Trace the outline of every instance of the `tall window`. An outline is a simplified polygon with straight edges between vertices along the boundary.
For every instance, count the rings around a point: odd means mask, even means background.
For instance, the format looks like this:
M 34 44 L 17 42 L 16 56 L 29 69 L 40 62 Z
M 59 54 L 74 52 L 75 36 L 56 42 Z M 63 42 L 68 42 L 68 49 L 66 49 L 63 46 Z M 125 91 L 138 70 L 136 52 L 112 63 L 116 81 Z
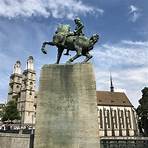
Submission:
M 107 120 L 108 128 L 110 128 L 110 117 L 109 110 L 107 110 Z
M 114 110 L 114 114 L 115 122 L 115 128 L 117 128 L 117 114 L 116 110 Z
M 129 109 L 128 111 L 128 124 L 131 129 L 131 117 Z
M 99 112 L 100 116 L 100 128 L 103 128 L 103 120 L 102 116 L 102 112 L 101 108 Z
M 124 114 L 122 109 L 121 111 L 121 124 L 124 129 Z

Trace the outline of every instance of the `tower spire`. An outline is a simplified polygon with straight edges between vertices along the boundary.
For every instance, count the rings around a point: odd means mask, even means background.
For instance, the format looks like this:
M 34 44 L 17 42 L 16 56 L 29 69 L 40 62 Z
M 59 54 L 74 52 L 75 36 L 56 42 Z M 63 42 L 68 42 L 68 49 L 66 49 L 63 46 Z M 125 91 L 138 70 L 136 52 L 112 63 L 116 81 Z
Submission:
M 111 72 L 110 73 L 110 92 L 114 92 L 114 88 L 113 83 Z
M 13 74 L 21 74 L 21 62 L 20 61 L 16 61 L 16 62 L 13 69 Z
M 29 56 L 27 60 L 27 70 L 34 70 L 34 60 L 32 56 Z

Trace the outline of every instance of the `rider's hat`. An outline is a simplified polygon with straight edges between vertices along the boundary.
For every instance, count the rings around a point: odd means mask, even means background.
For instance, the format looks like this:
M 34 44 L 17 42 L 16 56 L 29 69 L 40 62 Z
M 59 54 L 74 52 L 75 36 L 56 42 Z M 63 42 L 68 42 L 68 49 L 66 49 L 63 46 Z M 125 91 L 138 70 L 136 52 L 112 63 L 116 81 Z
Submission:
M 76 21 L 80 21 L 80 19 L 81 18 L 77 17 L 73 20 Z

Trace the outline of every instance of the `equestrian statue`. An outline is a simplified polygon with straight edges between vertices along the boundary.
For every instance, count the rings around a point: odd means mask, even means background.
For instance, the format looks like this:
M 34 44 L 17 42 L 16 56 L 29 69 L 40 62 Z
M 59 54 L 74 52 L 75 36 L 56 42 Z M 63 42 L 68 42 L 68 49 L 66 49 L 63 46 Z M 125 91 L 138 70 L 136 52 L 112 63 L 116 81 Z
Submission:
M 89 52 L 91 50 L 92 50 L 95 44 L 99 39 L 99 35 L 98 34 L 94 34 L 89 38 L 85 37 L 83 31 L 84 26 L 80 19 L 81 18 L 76 18 L 74 21 L 76 25 L 74 32 L 71 32 L 70 29 L 71 29 L 69 25 L 65 24 L 63 24 L 59 25 L 53 37 L 53 39 L 51 42 L 49 41 L 44 42 L 41 49 L 44 54 L 47 54 L 46 48 L 45 50 L 46 45 L 56 46 L 58 49 L 57 59 L 56 64 L 59 64 L 60 60 L 61 57 L 64 50 L 65 49 L 67 49 L 66 53 L 63 55 L 69 55 L 69 51 L 76 51 L 76 55 L 68 60 L 67 63 L 71 63 L 72 62 L 78 58 L 82 56 L 84 56 L 86 57 L 82 63 L 84 63 L 88 61 L 93 57 Z

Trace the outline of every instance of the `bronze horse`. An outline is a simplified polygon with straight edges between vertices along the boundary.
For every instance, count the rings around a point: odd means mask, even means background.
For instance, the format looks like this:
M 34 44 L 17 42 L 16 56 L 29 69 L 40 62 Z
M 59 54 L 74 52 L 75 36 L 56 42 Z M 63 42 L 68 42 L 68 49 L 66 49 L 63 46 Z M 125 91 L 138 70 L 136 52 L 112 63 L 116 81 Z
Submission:
M 94 45 L 98 40 L 99 39 L 99 35 L 97 34 L 92 35 L 92 37 L 88 38 L 84 36 L 77 36 L 73 34 L 75 33 L 70 32 L 70 26 L 68 25 L 60 25 L 55 33 L 55 35 L 53 37 L 53 41 L 51 42 L 48 41 L 44 42 L 41 49 L 44 54 L 47 54 L 47 50 L 46 52 L 45 47 L 47 45 L 56 46 L 58 49 L 57 59 L 56 64 L 59 64 L 60 60 L 61 57 L 64 50 L 65 49 L 72 51 L 76 51 L 76 55 L 68 60 L 67 63 L 71 63 L 72 62 L 81 56 L 85 56 L 86 57 L 84 61 L 82 62 L 84 63 L 90 60 L 93 57 L 90 53 L 89 55 L 89 51 L 93 49 Z

